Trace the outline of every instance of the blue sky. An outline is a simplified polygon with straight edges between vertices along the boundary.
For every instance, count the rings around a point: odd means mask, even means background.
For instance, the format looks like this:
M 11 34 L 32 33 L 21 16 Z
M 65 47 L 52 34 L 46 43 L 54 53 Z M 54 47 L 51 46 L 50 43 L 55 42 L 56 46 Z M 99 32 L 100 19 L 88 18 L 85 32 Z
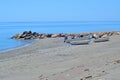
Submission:
M 117 21 L 119 20 L 120 22 L 120 0 L 0 0 L 0 22 L 11 21 Z

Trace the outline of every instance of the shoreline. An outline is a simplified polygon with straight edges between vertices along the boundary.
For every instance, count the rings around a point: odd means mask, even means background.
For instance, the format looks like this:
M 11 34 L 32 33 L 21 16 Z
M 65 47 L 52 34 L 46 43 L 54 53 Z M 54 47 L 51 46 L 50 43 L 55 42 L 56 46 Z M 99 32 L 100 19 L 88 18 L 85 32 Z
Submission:
M 37 47 L 37 44 L 39 45 L 38 43 L 40 43 L 40 41 L 43 41 L 44 42 L 44 40 L 48 41 L 47 40 L 51 40 L 51 41 L 55 39 L 56 41 L 59 39 L 61 40 L 61 43 L 65 43 L 63 42 L 63 38 L 57 38 L 56 40 L 55 38 L 46 38 L 46 39 L 41 39 L 39 40 L 37 39 L 32 42 L 31 43 L 27 44 L 25 46 L 18 47 L 13 49 L 10 49 L 10 50 L 0 51 L 0 54 L 2 54 L 0 55 L 0 59 L 1 59 L 7 55 L 10 55 L 6 57 L 11 57 L 11 56 L 14 57 L 14 56 L 21 55 L 20 53 L 24 54 L 24 53 L 22 53 L 22 51 L 26 52 L 26 49 L 28 51 L 30 50 L 30 48 L 33 48 L 33 49 Z M 47 45 L 44 48 L 43 46 L 38 46 L 40 49 L 46 49 L 47 48 Z M 66 44 L 62 44 L 62 45 L 66 45 Z M 18 54 L 15 53 L 19 52 Z M 56 46 L 59 46 L 59 45 L 56 45 Z M 12 56 L 11 53 L 13 53 Z M 51 47 L 51 46 L 48 46 Z M 42 44 L 42 43 L 41 43 Z M 45 43 L 44 43 L 45 44 Z M 21 51 L 21 52 L 20 51 Z
M 28 42 L 25 44 L 18 46 L 6 49 L 0 50 L 0 53 L 5 52 L 11 51 L 16 49 L 23 48 L 30 45 L 34 43 L 36 41 L 32 40 L 34 41 Z

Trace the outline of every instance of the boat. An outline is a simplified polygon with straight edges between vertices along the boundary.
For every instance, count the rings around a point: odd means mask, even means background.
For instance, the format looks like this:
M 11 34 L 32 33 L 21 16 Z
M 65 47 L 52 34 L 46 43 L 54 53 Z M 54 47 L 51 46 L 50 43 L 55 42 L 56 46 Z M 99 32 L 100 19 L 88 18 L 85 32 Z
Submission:
M 107 37 L 105 38 L 99 38 L 94 40 L 94 42 L 97 42 L 95 43 L 100 42 L 104 42 L 109 41 L 109 38 Z
M 70 44 L 73 45 L 85 45 L 90 43 L 90 40 L 79 40 L 77 41 L 71 41 Z
M 90 39 L 87 37 L 83 37 L 81 38 L 69 39 L 66 40 L 66 43 L 69 43 L 73 41 L 85 40 L 86 40 Z

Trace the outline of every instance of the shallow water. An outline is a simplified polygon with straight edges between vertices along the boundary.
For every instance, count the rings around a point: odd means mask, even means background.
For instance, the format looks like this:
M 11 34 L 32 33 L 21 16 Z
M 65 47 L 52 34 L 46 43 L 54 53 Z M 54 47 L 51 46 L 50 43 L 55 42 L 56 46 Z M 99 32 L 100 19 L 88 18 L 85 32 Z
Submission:
M 22 33 L 24 31 L 30 31 L 28 30 L 35 31 L 41 33 L 70 33 L 85 32 L 91 32 L 106 31 L 119 31 L 120 29 L 120 21 L 111 21 L 107 22 L 109 21 L 104 22 L 86 21 L 77 22 L 79 21 L 75 22 L 1 22 L 0 25 L 0 38 L 1 36 L 0 41 L 0 51 L 3 50 L 5 50 L 18 47 L 23 46 L 31 42 L 31 41 L 18 40 L 10 39 L 11 37 L 12 36 L 17 33 Z

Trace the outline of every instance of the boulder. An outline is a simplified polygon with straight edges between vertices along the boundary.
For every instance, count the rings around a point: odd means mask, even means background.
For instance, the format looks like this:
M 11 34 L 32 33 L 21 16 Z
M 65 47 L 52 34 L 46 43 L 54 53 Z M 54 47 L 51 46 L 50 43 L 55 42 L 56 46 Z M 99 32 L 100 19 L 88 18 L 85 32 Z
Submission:
M 25 31 L 21 34 L 23 35 L 32 34 L 32 31 Z
M 113 34 L 113 32 L 108 32 L 108 36 L 112 36 Z
M 28 36 L 24 37 L 24 40 L 28 40 L 32 39 L 32 36 Z
M 108 37 L 108 35 L 106 34 L 100 37 L 104 38 Z
M 32 34 L 32 31 L 28 31 L 28 34 Z
M 65 37 L 66 35 L 67 34 L 62 34 L 64 33 L 60 34 L 60 37 Z
M 21 38 L 26 38 L 24 37 L 31 36 L 32 35 L 32 31 L 25 31 L 21 34 Z
M 120 32 L 116 32 L 117 35 L 120 35 Z
M 72 36 L 67 36 L 68 39 L 72 39 L 74 37 Z
M 52 34 L 47 34 L 46 36 L 47 38 L 51 38 L 52 36 Z
M 98 38 L 99 36 L 97 34 L 93 34 L 93 38 Z
M 46 34 L 42 34 L 40 38 L 43 38 L 41 39 L 46 38 Z
M 60 34 L 53 34 L 51 37 L 53 38 L 60 37 Z
M 113 35 L 112 36 L 120 35 L 120 32 L 113 32 Z
M 20 38 L 25 38 L 27 35 L 28 34 L 22 34 Z
M 29 33 L 26 31 L 25 30 L 22 34 L 22 35 L 27 34 Z
M 32 35 L 36 35 L 36 32 L 33 32 Z
M 17 34 L 13 36 L 12 39 L 14 38 L 15 39 L 20 39 L 21 35 L 22 34 Z

